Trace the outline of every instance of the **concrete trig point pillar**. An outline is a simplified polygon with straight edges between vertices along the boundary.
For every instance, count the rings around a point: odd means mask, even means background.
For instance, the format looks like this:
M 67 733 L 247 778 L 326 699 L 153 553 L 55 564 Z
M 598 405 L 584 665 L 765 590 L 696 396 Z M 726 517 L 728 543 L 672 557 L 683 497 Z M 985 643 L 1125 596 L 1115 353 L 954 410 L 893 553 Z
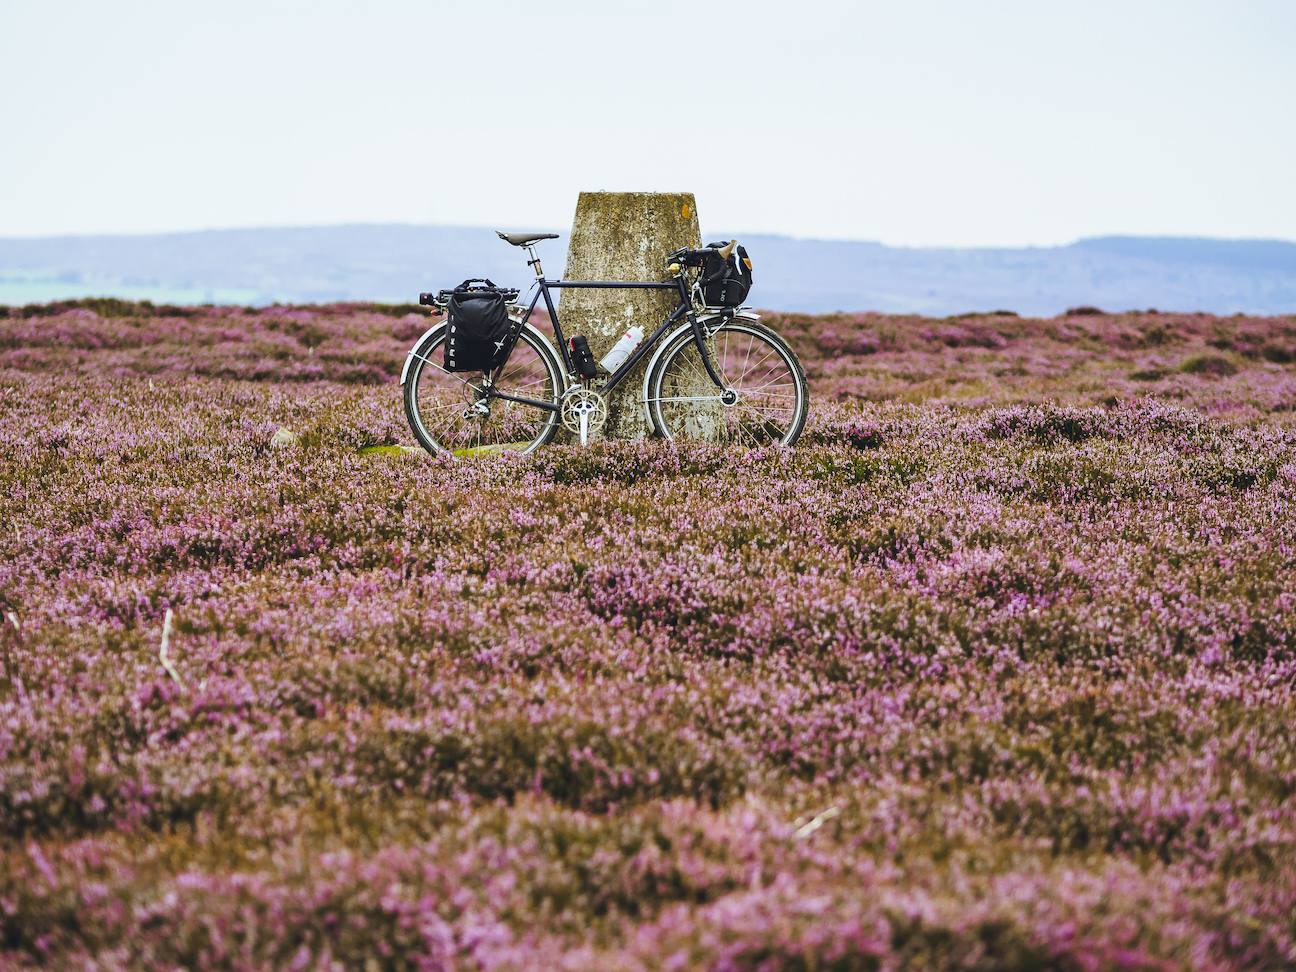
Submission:
M 583 192 L 579 196 L 570 237 L 564 280 L 628 280 L 665 281 L 668 254 L 681 247 L 700 248 L 701 238 L 693 193 Z M 596 360 L 600 359 L 633 323 L 645 329 L 645 340 L 677 305 L 677 296 L 671 291 L 574 289 L 562 291 L 558 308 L 565 335 L 584 334 Z M 615 388 L 610 397 L 609 418 L 603 434 L 608 438 L 641 439 L 650 433 L 641 401 L 645 360 Z

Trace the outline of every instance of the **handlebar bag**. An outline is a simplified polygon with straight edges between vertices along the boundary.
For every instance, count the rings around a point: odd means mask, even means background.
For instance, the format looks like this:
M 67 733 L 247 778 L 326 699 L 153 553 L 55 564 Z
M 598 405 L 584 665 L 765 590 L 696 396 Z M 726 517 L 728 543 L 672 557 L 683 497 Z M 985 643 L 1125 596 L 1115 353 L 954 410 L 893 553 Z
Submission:
M 448 329 L 444 347 L 444 366 L 448 372 L 490 372 L 504 363 L 517 340 L 521 322 L 509 318 L 505 295 L 488 280 L 483 281 L 469 280 L 454 289 L 447 304 Z
M 737 307 L 746 299 L 752 284 L 752 265 L 744 246 L 739 244 L 726 262 L 716 252 L 708 255 L 702 268 L 701 281 L 704 302 L 708 306 Z M 719 248 L 728 244 L 723 242 L 707 244 L 708 248 Z

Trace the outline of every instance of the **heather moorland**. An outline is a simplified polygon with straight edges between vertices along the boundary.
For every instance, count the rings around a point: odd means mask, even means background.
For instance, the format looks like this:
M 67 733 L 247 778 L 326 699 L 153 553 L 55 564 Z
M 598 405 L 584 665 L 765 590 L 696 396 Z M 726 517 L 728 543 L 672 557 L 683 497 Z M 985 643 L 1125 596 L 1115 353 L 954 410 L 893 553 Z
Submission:
M 797 447 L 754 450 L 621 442 L 454 460 L 410 452 L 396 381 L 405 350 L 428 323 L 417 308 L 371 305 L 187 308 L 88 301 L 0 310 L 0 525 L 0 969 L 954 970 L 1292 969 L 1296 951 L 1296 319 L 1076 311 L 1047 321 L 1000 313 L 940 319 L 863 314 L 765 316 L 801 354 L 812 384 L 812 419 Z M 300 444 L 271 447 L 285 426 Z

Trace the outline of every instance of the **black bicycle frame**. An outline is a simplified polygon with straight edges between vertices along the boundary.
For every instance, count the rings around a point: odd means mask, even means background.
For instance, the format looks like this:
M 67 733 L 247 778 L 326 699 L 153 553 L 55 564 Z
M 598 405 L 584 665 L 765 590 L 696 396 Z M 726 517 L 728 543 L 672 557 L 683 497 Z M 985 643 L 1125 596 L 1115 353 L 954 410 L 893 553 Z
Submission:
M 542 296 L 552 324 L 558 348 L 566 374 L 574 374 L 574 367 L 560 321 L 549 289 L 620 289 L 673 290 L 679 294 L 680 303 L 671 315 L 658 326 L 609 377 L 600 390 L 607 392 L 619 384 L 622 380 L 656 344 L 663 334 L 683 317 L 687 316 L 697 345 L 708 374 L 717 387 L 723 389 L 724 383 L 715 370 L 705 347 L 705 336 L 692 308 L 686 281 L 682 276 L 674 282 L 622 281 L 574 281 L 552 280 L 541 277 L 536 280 L 538 288 L 522 320 L 527 323 Z M 518 397 L 500 392 L 492 388 L 490 392 L 491 397 L 539 407 L 551 411 L 560 411 L 561 405 Z

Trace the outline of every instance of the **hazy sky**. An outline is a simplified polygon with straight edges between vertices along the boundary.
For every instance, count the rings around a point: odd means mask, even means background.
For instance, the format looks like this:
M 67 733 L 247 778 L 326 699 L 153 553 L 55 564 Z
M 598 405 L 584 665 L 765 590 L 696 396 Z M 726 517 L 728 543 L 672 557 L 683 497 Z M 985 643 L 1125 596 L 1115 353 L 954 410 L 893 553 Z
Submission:
M 0 0 L 0 237 L 355 222 L 406 222 L 566 228 L 580 189 L 694 191 L 704 228 L 917 245 L 1046 245 L 1112 233 L 1296 239 L 1296 0 L 1024 0 L 847 2 L 639 3 L 484 0 L 457 2 L 245 2 Z

